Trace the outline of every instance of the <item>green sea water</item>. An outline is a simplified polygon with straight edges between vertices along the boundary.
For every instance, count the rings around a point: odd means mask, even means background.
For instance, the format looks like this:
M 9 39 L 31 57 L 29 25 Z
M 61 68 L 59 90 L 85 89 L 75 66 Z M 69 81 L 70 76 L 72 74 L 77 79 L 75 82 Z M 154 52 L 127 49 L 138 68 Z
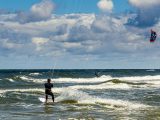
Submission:
M 54 70 L 54 72 L 50 70 L 0 70 L 0 120 L 160 120 L 160 70 L 146 70 L 141 70 Z M 54 86 L 52 90 L 55 96 L 56 103 L 51 103 L 45 104 L 39 101 L 39 97 L 44 97 L 44 84 L 48 78 L 52 78 Z

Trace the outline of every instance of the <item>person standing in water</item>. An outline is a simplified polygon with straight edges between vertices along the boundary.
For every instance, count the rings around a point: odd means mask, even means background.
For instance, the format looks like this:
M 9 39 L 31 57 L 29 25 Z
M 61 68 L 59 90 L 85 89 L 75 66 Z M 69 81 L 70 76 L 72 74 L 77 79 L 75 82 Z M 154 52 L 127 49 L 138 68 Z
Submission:
M 95 72 L 95 76 L 97 77 L 101 77 L 100 76 L 99 72 Z
M 51 89 L 53 86 L 52 82 L 51 84 L 51 79 L 47 79 L 47 83 L 44 84 L 45 88 L 45 94 L 46 102 L 47 104 L 48 96 L 49 94 L 52 98 L 52 99 L 54 103 L 54 94 L 53 94 Z

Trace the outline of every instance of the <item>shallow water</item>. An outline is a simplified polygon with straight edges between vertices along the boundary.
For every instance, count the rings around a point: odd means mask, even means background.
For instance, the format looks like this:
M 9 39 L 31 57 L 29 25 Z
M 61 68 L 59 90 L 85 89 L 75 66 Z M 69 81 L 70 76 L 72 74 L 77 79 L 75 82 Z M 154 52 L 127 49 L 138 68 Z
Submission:
M 38 120 L 42 119 L 43 120 L 60 120 L 77 120 L 81 119 L 88 120 L 148 120 L 156 120 L 160 119 L 160 70 L 149 71 L 147 70 L 55 70 L 54 73 L 50 70 L 0 70 L 0 119 L 7 120 L 27 120 L 31 119 Z M 54 86 L 53 90 L 55 97 L 55 101 L 58 103 L 52 104 L 53 103 L 44 104 L 38 100 L 39 97 L 44 97 L 44 84 L 49 75 L 52 79 Z M 99 77 L 95 77 L 95 72 L 98 72 Z

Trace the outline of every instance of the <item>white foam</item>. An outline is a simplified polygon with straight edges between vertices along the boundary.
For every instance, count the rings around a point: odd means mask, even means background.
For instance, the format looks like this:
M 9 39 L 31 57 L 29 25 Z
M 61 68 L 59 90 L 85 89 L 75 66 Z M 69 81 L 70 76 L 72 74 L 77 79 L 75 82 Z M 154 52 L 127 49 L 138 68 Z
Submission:
M 56 98 L 56 101 L 71 100 L 75 100 L 79 102 L 77 103 L 84 104 L 100 104 L 98 105 L 102 104 L 104 106 L 105 104 L 107 108 L 109 106 L 116 107 L 123 107 L 127 108 L 136 109 L 144 107 L 148 107 L 148 106 L 143 104 L 132 102 L 121 100 L 117 100 L 106 98 L 101 98 L 93 96 L 88 95 L 88 94 L 81 91 L 76 90 L 72 89 L 67 89 L 65 90 L 61 93 L 59 97 Z
M 113 78 L 109 76 L 105 76 L 107 77 L 97 78 L 62 78 L 52 79 L 51 82 L 54 83 L 97 83 L 104 82 Z M 37 83 L 42 83 L 47 82 L 47 79 L 37 79 L 25 76 L 24 76 L 19 77 L 23 80 L 30 81 Z
M 79 85 L 71 86 L 68 88 L 75 89 L 86 89 L 95 90 L 99 90 L 104 89 L 102 90 L 107 89 L 122 89 L 127 90 L 125 89 L 129 89 L 133 88 L 129 85 L 125 84 L 119 84 L 107 83 L 109 84 L 105 83 L 104 84 L 96 85 Z
M 19 77 L 23 80 L 29 80 L 29 78 L 25 76 L 21 76 Z
M 98 104 L 103 106 L 104 107 L 115 107 L 128 108 L 135 109 L 143 107 L 147 107 L 149 106 L 138 103 L 128 101 L 113 99 L 106 98 L 102 98 L 94 96 L 92 96 L 88 94 L 77 89 L 77 88 L 81 88 L 79 86 L 75 88 L 70 86 L 71 87 L 61 88 L 53 88 L 53 93 L 59 93 L 60 95 L 56 98 L 55 99 L 56 102 L 60 101 L 69 100 L 74 100 L 78 101 L 79 104 L 96 104 L 96 105 Z M 37 88 L 33 89 L 5 89 L 0 90 L 0 94 L 2 94 L 3 96 L 4 93 L 12 91 L 13 92 L 29 92 L 38 91 L 44 93 L 44 89 L 42 88 Z M 90 87 L 93 88 L 93 87 L 94 86 Z M 95 88 L 96 90 L 96 85 Z
M 13 79 L 9 78 L 8 80 L 11 82 L 15 82 Z
M 33 89 L 0 89 L 0 94 L 7 92 L 12 92 L 10 91 L 19 92 L 34 91 L 44 91 L 44 89 L 40 89 L 37 88 Z
M 28 75 L 34 75 L 37 76 L 42 74 L 39 73 L 31 73 Z
M 139 103 L 133 102 L 122 100 L 108 99 L 100 98 L 96 98 L 94 99 L 95 103 L 105 104 L 107 105 L 103 107 L 109 107 L 107 106 L 114 107 L 122 107 L 123 108 L 124 107 L 130 109 L 131 108 L 132 109 L 136 109 L 148 107 L 150 106 Z
M 89 83 L 94 83 L 94 85 L 73 85 L 68 87 L 68 88 L 75 89 L 88 89 L 92 90 L 105 89 L 124 89 L 124 90 L 128 89 L 132 89 L 136 88 L 140 89 L 149 88 L 155 88 L 160 87 L 160 75 L 152 76 L 147 76 L 125 77 L 114 77 L 102 75 L 104 76 L 97 78 L 64 78 L 52 79 L 52 82 L 55 83 L 62 83 L 62 85 L 66 83 L 75 83 L 79 84 L 82 83 L 86 83 L 91 84 Z M 26 76 L 21 76 L 20 78 L 23 80 L 27 81 L 31 81 L 35 83 L 41 83 L 42 85 L 48 80 L 46 79 L 36 79 L 30 78 Z M 112 81 L 108 81 L 112 79 L 120 79 L 122 81 L 128 82 L 130 81 L 134 83 L 147 83 L 145 84 L 139 85 L 123 83 L 113 83 Z M 52 89 L 56 92 L 60 92 L 63 88 L 54 88 Z M 12 79 L 10 79 L 11 82 L 16 82 Z
M 37 83 L 43 83 L 47 81 L 46 79 L 36 79 L 31 77 L 25 76 L 20 76 L 21 79 L 25 81 Z
M 0 94 L 8 92 L 33 92 L 38 91 L 44 93 L 45 89 L 43 88 L 29 88 L 27 89 L 0 89 Z M 54 88 L 53 91 L 54 93 L 58 93 L 62 92 L 64 88 Z
M 93 78 L 60 78 L 52 79 L 52 82 L 55 83 L 97 83 L 97 84 L 102 82 L 106 82 L 113 79 L 118 79 L 122 81 L 128 82 L 139 83 L 143 83 L 141 82 L 152 84 L 156 84 L 158 83 L 159 85 L 160 79 L 160 75 L 150 76 L 136 76 L 132 77 L 134 76 L 130 77 L 116 77 L 106 76 L 104 75 L 98 78 L 97 77 Z M 23 80 L 30 81 L 37 83 L 43 83 L 47 81 L 47 79 L 37 79 L 30 77 L 24 76 L 19 77 Z
M 113 79 L 117 79 L 131 81 L 142 81 L 155 80 L 160 80 L 160 75 L 151 76 L 149 75 L 147 76 L 136 76 L 132 77 L 134 76 L 130 77 L 119 77 L 115 78 L 117 77 L 113 78 Z
M 64 78 L 52 79 L 52 81 L 59 83 L 95 83 L 104 82 L 108 80 L 111 80 L 113 78 L 110 76 L 104 76 L 106 77 L 94 78 Z
M 154 69 L 148 69 L 150 70 L 145 70 L 149 72 L 154 72 L 156 70 Z
M 97 83 L 97 84 L 102 82 L 106 82 L 113 79 L 118 79 L 122 81 L 129 82 L 140 83 L 144 82 L 145 83 L 150 83 L 155 84 L 159 83 L 160 79 L 160 75 L 150 76 L 142 76 L 126 77 L 116 77 L 106 76 L 104 75 L 98 78 L 64 78 L 52 79 L 52 82 L 59 83 Z M 34 79 L 34 82 L 46 82 L 46 79 Z
M 39 97 L 38 99 L 42 102 L 44 103 L 46 101 L 45 98 L 43 98 Z

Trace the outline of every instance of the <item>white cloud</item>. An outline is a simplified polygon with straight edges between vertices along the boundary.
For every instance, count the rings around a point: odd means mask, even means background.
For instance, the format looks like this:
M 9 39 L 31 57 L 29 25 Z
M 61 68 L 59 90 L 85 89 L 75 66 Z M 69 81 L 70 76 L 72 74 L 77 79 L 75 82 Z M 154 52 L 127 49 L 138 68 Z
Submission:
M 132 38 L 129 36 L 134 36 L 134 34 L 130 33 L 126 28 L 124 25 L 126 22 L 125 16 L 119 19 L 102 16 L 98 16 L 96 17 L 91 14 L 85 15 L 87 14 L 81 14 L 77 15 L 76 13 L 74 20 L 73 17 L 71 20 L 70 15 L 61 16 L 55 16 L 51 19 L 45 22 L 34 22 L 25 24 L 21 24 L 13 22 L 5 22 L 4 21 L 3 26 L 17 33 L 17 35 L 20 34 L 25 34 L 31 37 L 31 41 L 35 46 L 36 44 L 36 51 L 38 51 L 46 49 L 46 52 L 55 49 L 66 50 L 64 51 L 69 52 L 75 54 L 97 54 L 107 50 L 107 52 L 114 51 L 124 51 L 123 48 L 125 48 L 125 51 L 130 51 L 128 52 L 135 50 L 135 48 L 127 47 L 124 46 L 128 43 L 131 44 L 129 45 L 136 44 L 137 48 L 142 47 L 138 45 L 137 46 L 137 41 L 135 41 L 135 40 L 140 38 L 137 37 Z M 120 44 L 121 48 L 117 46 Z M 62 22 L 57 22 L 60 21 Z M 120 37 L 121 39 L 118 38 Z
M 43 1 L 37 4 L 34 4 L 31 8 L 30 10 L 33 15 L 38 17 L 46 19 L 44 18 L 50 18 L 52 14 L 54 7 L 54 5 L 52 1 L 50 0 L 43 0 Z
M 81 14 L 70 14 L 66 15 L 62 15 L 60 16 L 54 15 L 49 19 L 45 21 L 37 22 L 32 22 L 24 24 L 21 24 L 14 21 L 6 21 L 3 19 L 0 20 L 0 37 L 0 55 L 4 54 L 7 55 L 15 53 L 19 55 L 27 55 L 30 57 L 49 57 L 60 56 L 66 58 L 66 56 L 73 58 L 73 56 L 79 56 L 79 58 L 84 58 L 82 57 L 90 56 L 86 59 L 90 60 L 95 59 L 93 60 L 109 61 L 129 60 L 133 60 L 150 59 L 156 55 L 159 60 L 159 54 L 158 49 L 160 43 L 152 44 L 152 46 L 149 42 L 149 37 L 146 37 L 146 29 L 141 29 L 126 25 L 128 16 L 123 16 L 113 17 L 105 15 Z M 159 25 L 154 25 L 155 29 L 159 30 Z M 16 46 L 18 45 L 22 45 L 22 47 Z M 7 41 L 2 41 L 7 38 Z M 150 32 L 148 30 L 148 35 Z M 143 57 L 148 56 L 150 57 Z M 7 50 L 10 49 L 10 51 Z
M 99 0 L 99 2 L 97 4 L 98 7 L 101 11 L 106 12 L 111 12 L 114 6 L 112 0 Z
M 15 32 L 22 34 L 28 34 L 28 35 L 33 37 L 36 36 L 40 36 L 44 34 L 49 34 L 47 35 L 51 37 L 50 38 L 58 40 L 63 40 L 58 38 L 60 37 L 65 39 L 68 35 L 69 29 L 77 25 L 78 26 L 83 25 L 89 28 L 90 27 L 92 23 L 95 18 L 95 15 L 93 14 L 79 14 L 72 15 L 72 14 L 70 15 L 65 15 L 59 16 L 53 15 L 49 20 L 43 21 L 32 22 L 24 24 L 21 24 L 17 22 L 13 21 L 9 22 L 10 21 L 1 21 L 2 24 L 3 22 L 3 26 L 12 30 Z M 72 16 L 76 17 L 74 18 L 76 19 L 72 19 Z M 63 34 L 62 34 L 63 32 L 67 32 Z
M 129 0 L 130 3 L 134 6 L 139 8 L 146 7 L 152 7 L 156 5 L 156 7 L 159 3 L 160 5 L 160 1 L 158 0 Z
M 41 50 L 46 48 L 43 48 L 44 46 L 49 40 L 50 39 L 46 38 L 34 37 L 33 39 L 32 37 L 32 43 L 36 45 L 36 51 L 40 51 Z
M 19 21 L 21 23 L 36 22 L 38 21 L 49 20 L 47 19 L 51 18 L 54 8 L 55 5 L 54 4 L 51 0 L 43 0 L 39 3 L 34 4 L 32 7 L 31 7 L 29 12 L 19 12 L 17 16 L 16 18 L 15 16 L 16 21 Z
M 129 3 L 133 6 L 138 10 L 137 13 L 137 17 L 135 18 L 131 18 L 130 22 L 131 20 L 134 26 L 135 25 L 139 27 L 145 27 L 152 26 L 158 22 L 160 17 L 160 0 L 129 0 Z
M 32 37 L 32 42 L 37 45 L 42 45 L 48 42 L 50 40 L 48 38 L 44 38 L 34 37 L 33 39 Z
M 20 44 L 16 43 L 9 41 L 11 40 L 4 39 L 1 41 L 1 45 L 3 48 L 12 49 L 19 49 L 23 46 Z
M 64 47 L 67 48 L 77 48 L 81 47 L 81 43 L 68 42 L 64 42 Z

